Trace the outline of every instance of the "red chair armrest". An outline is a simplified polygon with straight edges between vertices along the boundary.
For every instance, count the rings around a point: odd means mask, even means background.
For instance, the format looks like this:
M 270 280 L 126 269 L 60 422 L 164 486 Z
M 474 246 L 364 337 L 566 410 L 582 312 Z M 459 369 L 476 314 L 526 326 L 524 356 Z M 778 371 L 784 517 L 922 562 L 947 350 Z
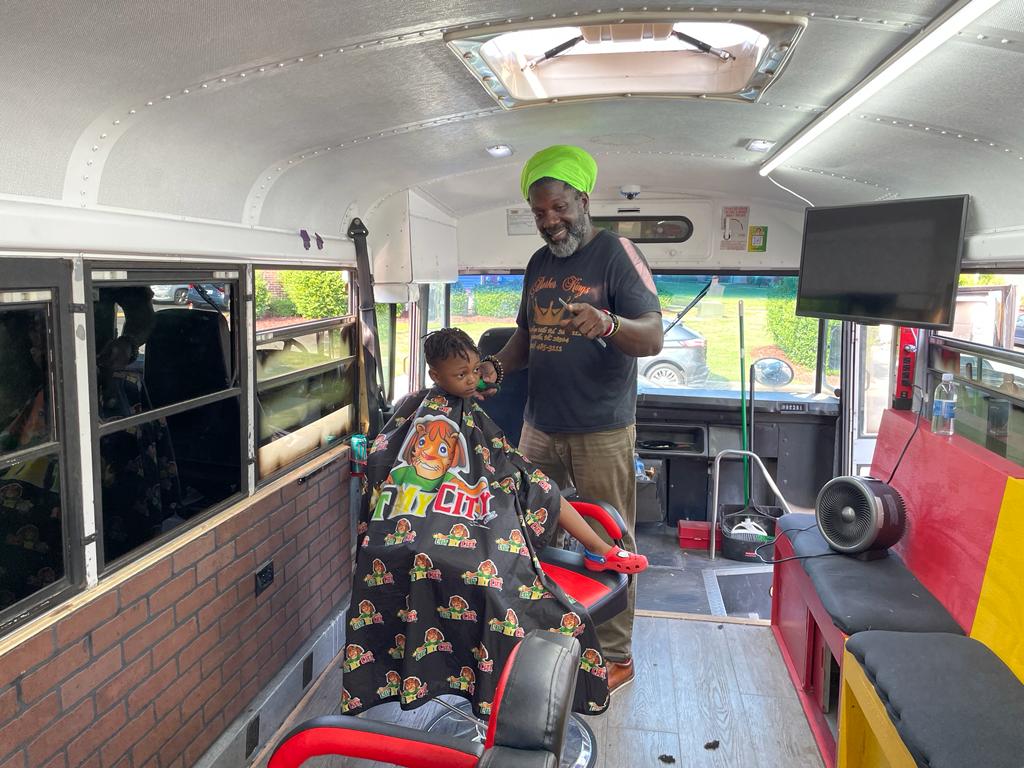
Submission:
M 624 533 L 627 529 L 624 521 L 616 509 L 607 503 L 576 500 L 571 500 L 570 503 L 582 517 L 596 520 L 604 529 L 614 542 L 618 544 L 622 541 Z
M 482 746 L 472 742 L 424 732 L 389 723 L 346 716 L 323 716 L 304 722 L 289 733 L 276 748 L 268 764 L 268 768 L 296 768 L 314 756 L 337 755 L 373 760 L 409 768 L 476 768 L 483 753 Z

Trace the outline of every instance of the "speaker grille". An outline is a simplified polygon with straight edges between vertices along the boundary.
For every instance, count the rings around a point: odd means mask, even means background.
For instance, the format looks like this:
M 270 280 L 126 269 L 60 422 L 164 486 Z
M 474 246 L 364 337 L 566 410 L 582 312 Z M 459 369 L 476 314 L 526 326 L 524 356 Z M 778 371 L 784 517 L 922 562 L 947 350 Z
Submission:
M 819 509 L 818 520 L 823 534 L 828 541 L 841 548 L 858 546 L 870 538 L 870 532 L 876 523 L 871 503 L 858 486 L 848 483 L 830 485 L 823 489 L 818 505 Z

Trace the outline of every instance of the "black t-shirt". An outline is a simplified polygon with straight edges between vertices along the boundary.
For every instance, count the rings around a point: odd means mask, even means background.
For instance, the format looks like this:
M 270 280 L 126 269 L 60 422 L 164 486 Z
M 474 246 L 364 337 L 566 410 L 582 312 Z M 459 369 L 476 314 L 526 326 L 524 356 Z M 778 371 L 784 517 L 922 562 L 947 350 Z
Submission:
M 529 333 L 528 390 L 525 420 L 538 430 L 551 433 L 584 433 L 614 429 L 632 424 L 635 419 L 637 361 L 608 342 L 606 347 L 558 325 L 569 314 L 558 301 L 559 297 L 569 303 L 587 303 L 632 320 L 647 312 L 661 312 L 650 268 L 633 242 L 600 229 L 591 242 L 566 259 L 553 256 L 547 245 L 535 253 L 527 266 L 517 324 Z

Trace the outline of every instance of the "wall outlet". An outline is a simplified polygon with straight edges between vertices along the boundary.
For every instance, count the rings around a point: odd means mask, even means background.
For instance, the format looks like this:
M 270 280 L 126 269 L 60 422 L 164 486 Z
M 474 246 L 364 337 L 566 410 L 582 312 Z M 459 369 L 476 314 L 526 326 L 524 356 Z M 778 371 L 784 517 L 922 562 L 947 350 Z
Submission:
M 255 574 L 255 595 L 258 596 L 270 586 L 274 580 L 274 566 L 272 560 L 259 569 Z

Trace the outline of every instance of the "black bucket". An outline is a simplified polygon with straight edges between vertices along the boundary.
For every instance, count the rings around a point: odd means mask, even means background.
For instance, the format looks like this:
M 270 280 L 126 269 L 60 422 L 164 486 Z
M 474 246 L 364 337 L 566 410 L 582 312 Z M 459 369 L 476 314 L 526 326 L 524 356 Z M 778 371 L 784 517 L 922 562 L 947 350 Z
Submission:
M 785 511 L 780 507 L 761 505 L 733 505 L 719 506 L 720 527 L 722 544 L 721 554 L 725 557 L 737 561 L 759 563 L 772 560 L 774 556 L 774 540 L 777 520 Z M 750 532 L 734 532 L 734 529 L 745 521 L 755 524 L 765 531 L 766 536 Z

